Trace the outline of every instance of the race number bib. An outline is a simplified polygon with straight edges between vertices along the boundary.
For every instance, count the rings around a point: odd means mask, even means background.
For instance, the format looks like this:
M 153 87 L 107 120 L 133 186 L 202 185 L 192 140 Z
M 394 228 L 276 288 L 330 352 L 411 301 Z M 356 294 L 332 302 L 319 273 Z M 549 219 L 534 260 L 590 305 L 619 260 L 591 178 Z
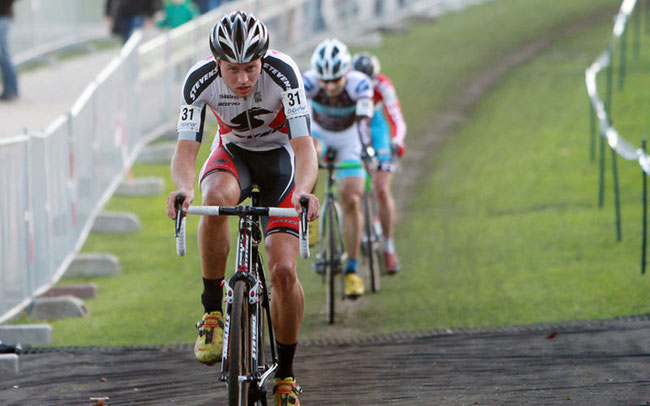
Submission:
M 307 99 L 305 95 L 305 91 L 303 87 L 296 89 L 291 89 L 283 93 L 282 98 L 285 114 L 287 120 L 294 118 L 305 116 L 309 114 L 307 103 Z
M 201 108 L 193 106 L 183 105 L 185 106 L 181 106 L 178 125 L 177 127 L 178 131 L 189 131 L 198 132 L 200 131 L 201 113 Z

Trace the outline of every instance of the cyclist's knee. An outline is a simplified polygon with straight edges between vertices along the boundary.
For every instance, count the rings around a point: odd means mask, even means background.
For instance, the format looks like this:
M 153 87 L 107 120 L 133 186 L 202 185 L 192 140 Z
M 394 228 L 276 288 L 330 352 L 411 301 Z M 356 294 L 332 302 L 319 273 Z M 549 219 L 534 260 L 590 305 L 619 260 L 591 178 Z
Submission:
M 228 206 L 236 204 L 237 197 L 233 197 L 234 193 L 226 188 L 214 187 L 206 187 L 202 192 L 202 199 L 204 205 L 218 206 Z
M 391 197 L 391 192 L 389 187 L 385 184 L 377 184 L 376 187 L 375 191 L 377 199 L 381 201 L 386 201 L 390 199 Z
M 291 264 L 287 263 L 275 263 L 271 268 L 271 280 L 273 288 L 282 291 L 289 291 L 294 284 L 296 283 L 297 279 L 296 273 L 294 268 Z
M 361 193 L 350 192 L 342 195 L 342 199 L 343 205 L 345 210 L 355 211 L 360 209 Z

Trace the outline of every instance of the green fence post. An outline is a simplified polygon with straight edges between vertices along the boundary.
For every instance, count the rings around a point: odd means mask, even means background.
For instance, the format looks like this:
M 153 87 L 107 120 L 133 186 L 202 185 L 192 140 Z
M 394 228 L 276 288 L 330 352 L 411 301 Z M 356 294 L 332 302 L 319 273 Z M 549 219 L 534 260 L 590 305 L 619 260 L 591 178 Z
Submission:
M 595 161 L 596 145 L 596 121 L 595 112 L 591 100 L 589 100 L 590 114 L 590 161 L 593 162 Z
M 613 181 L 614 189 L 615 209 L 616 231 L 617 241 L 622 241 L 621 218 L 620 197 L 619 188 L 619 184 L 617 166 L 617 153 L 615 149 L 611 148 L 612 161 Z
M 627 45 L 628 29 L 626 24 L 623 32 L 621 36 L 620 57 L 619 69 L 618 82 L 618 87 L 619 91 L 623 90 L 625 78 L 627 57 Z
M 643 9 L 645 12 L 645 18 L 643 19 L 645 24 L 645 31 L 646 35 L 650 34 L 650 0 L 645 0 L 645 3 L 643 3 Z
M 604 198 L 605 176 L 605 168 L 606 164 L 605 157 L 605 142 L 604 135 L 600 133 L 600 144 L 599 153 L 600 153 L 599 160 L 599 185 L 598 204 L 599 208 L 604 208 Z
M 640 43 L 641 21 L 641 10 L 640 3 L 636 2 L 633 12 L 634 24 L 634 51 L 635 59 L 638 59 L 640 55 Z
M 645 274 L 646 261 L 647 243 L 647 176 L 642 167 L 642 172 L 642 236 L 642 240 L 641 263 L 641 275 Z M 646 141 L 645 137 L 642 141 L 642 150 L 645 157 L 646 154 Z
M 606 88 L 605 107 L 607 116 L 611 118 L 612 91 L 613 66 L 613 48 L 610 44 L 608 53 L 609 55 L 609 62 L 606 73 Z

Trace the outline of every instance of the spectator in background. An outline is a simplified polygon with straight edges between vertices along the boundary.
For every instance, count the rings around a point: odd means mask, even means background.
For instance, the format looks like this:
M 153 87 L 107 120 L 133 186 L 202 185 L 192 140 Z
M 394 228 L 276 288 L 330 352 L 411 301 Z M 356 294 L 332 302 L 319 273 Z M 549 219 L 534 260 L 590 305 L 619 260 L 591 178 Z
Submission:
M 195 4 L 190 0 L 166 0 L 163 6 L 163 19 L 158 22 L 157 25 L 162 28 L 168 27 L 173 29 L 195 18 L 198 14 L 198 10 Z
M 216 8 L 221 5 L 222 1 L 223 0 L 191 0 L 198 6 L 200 14 L 204 14 Z
M 132 34 L 134 30 L 143 27 L 146 22 L 151 24 L 151 19 L 155 12 L 159 10 L 159 0 L 106 0 L 106 16 L 113 33 L 121 37 L 124 44 Z
M 18 97 L 18 87 L 16 70 L 11 60 L 8 47 L 8 34 L 11 23 L 13 0 L 0 0 L 0 71 L 2 78 L 3 87 L 0 96 L 0 101 L 10 101 Z

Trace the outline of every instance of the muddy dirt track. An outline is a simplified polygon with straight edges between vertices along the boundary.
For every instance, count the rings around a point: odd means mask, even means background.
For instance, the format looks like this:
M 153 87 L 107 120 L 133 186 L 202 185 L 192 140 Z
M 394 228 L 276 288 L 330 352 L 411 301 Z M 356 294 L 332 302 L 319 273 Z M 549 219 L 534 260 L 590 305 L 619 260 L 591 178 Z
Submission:
M 388 404 L 413 405 L 650 405 L 650 315 L 604 321 L 577 322 L 553 325 L 536 325 L 505 329 L 461 331 L 435 331 L 399 336 L 383 336 L 363 339 L 348 335 L 342 338 L 300 344 L 295 371 L 304 390 L 301 399 L 302 405 L 371 405 Z M 217 380 L 217 367 L 206 367 L 194 361 L 191 346 L 135 348 L 122 347 L 95 349 L 84 348 L 32 349 L 20 355 L 20 374 L 16 376 L 0 376 L 0 406 L 45 405 L 93 405 L 103 398 L 106 405 L 224 405 L 226 396 L 225 385 Z M 434 116 L 432 134 L 412 140 L 403 168 L 410 176 L 402 177 L 413 181 L 396 184 L 399 207 L 404 207 L 420 177 L 422 164 L 439 145 L 442 139 L 465 121 L 471 108 L 505 73 L 566 34 L 612 18 L 614 10 L 573 24 L 524 46 L 467 82 L 466 88 L 442 111 Z M 328 335 L 333 329 L 323 329 Z
M 388 404 L 411 405 L 650 405 L 650 315 L 598 322 L 578 322 L 556 325 L 538 325 L 506 329 L 445 332 L 441 331 L 415 334 L 410 337 L 386 336 L 363 340 L 328 341 L 307 343 L 300 346 L 295 371 L 304 390 L 301 399 L 302 405 L 373 405 Z M 226 397 L 225 387 L 217 378 L 217 367 L 206 367 L 194 361 L 191 346 L 162 348 L 60 349 L 20 354 L 21 376 L 2 378 L 0 385 L 0 406 L 44 405 L 91 405 L 97 402 L 91 398 L 106 398 L 106 405 L 224 405 Z

